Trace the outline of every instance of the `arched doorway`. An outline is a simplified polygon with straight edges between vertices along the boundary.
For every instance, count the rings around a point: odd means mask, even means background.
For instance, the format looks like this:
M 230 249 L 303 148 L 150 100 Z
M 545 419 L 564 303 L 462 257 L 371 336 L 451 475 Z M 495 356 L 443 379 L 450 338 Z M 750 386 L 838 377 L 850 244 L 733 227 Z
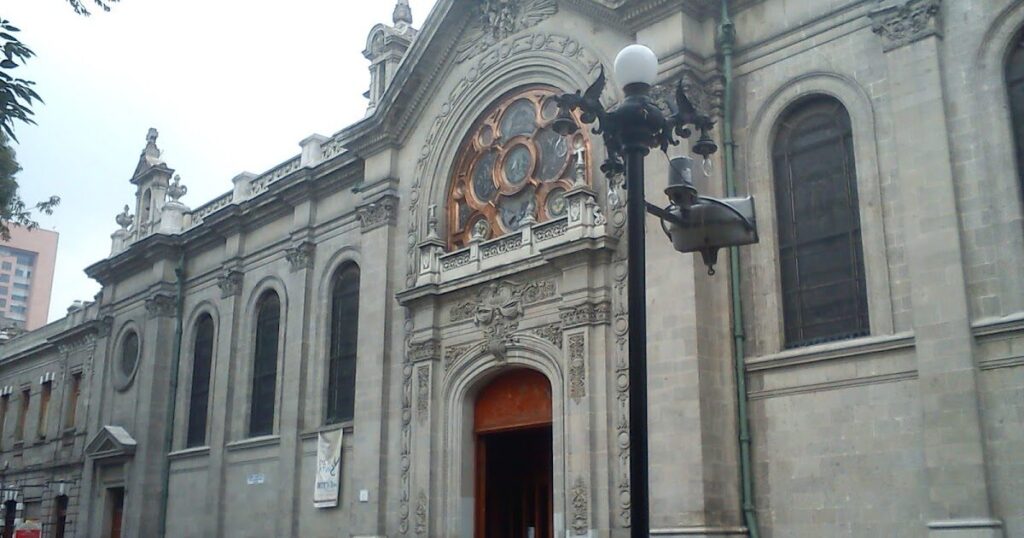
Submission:
M 552 499 L 552 426 L 551 385 L 543 374 L 529 369 L 516 369 L 497 377 L 479 392 L 474 408 L 474 433 L 476 456 L 475 475 L 475 538 L 553 538 Z

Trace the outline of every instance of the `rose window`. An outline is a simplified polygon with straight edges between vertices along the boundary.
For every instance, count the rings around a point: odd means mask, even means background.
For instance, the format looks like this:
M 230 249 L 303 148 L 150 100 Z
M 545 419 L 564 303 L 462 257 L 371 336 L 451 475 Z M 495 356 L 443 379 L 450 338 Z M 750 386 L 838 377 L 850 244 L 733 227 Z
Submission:
M 582 129 L 574 135 L 563 136 L 556 133 L 550 128 L 559 110 L 554 100 L 556 89 L 546 87 L 535 87 L 504 98 L 485 113 L 476 123 L 462 144 L 449 194 L 448 216 L 449 244 L 450 249 L 462 248 L 475 239 L 486 240 L 516 231 L 531 222 L 540 222 L 564 216 L 566 211 L 565 194 L 580 173 L 582 183 L 589 183 L 589 167 L 576 165 L 590 152 Z

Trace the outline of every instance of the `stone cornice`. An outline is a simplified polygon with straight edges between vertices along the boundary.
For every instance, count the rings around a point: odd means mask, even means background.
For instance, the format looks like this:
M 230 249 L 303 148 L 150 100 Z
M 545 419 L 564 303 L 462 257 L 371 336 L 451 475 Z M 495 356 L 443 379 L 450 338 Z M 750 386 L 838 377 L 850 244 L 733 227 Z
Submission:
M 882 38 L 883 50 L 887 52 L 910 44 L 931 36 L 942 37 L 941 0 L 900 0 L 890 2 L 885 6 L 871 11 L 872 30 Z

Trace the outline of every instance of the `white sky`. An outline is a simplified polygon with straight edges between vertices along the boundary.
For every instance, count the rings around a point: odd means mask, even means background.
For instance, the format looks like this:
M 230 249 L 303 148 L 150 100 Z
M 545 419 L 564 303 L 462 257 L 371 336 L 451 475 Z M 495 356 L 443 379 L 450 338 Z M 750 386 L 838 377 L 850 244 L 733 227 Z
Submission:
M 61 318 L 74 299 L 92 300 L 100 286 L 84 275 L 83 268 L 109 255 L 111 233 L 118 228 L 113 219 L 127 202 L 134 207 L 134 190 L 129 182 L 149 127 L 157 127 L 164 160 L 180 174 L 189 191 L 183 202 L 194 208 L 231 189 L 230 178 L 242 171 L 260 173 L 299 153 L 298 142 L 314 132 L 329 135 L 364 116 L 366 103 L 362 95 L 369 85 L 368 63 L 362 55 L 369 29 L 378 22 L 391 23 L 393 0 L 121 0 L 109 14 L 93 8 L 91 18 L 76 16 L 64 0 L 5 0 L 1 16 L 22 30 L 20 37 L 38 56 L 14 73 L 34 81 L 45 103 L 35 106 L 37 126 L 18 125 L 17 157 L 24 170 L 18 176 L 24 198 L 31 204 L 55 193 L 63 198 L 53 217 L 39 216 L 40 226 L 60 232 L 60 236 L 49 321 Z M 415 27 L 420 28 L 435 0 L 411 0 Z

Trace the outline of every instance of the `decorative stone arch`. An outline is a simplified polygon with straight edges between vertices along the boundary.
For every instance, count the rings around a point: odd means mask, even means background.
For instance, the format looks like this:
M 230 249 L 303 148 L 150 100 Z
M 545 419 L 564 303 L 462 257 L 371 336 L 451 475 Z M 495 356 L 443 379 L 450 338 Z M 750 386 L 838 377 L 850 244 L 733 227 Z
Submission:
M 333 252 L 323 266 L 316 283 L 313 294 L 313 303 L 315 311 L 313 327 L 313 340 L 310 345 L 310 355 L 313 359 L 308 379 L 311 389 L 308 393 L 313 395 L 316 400 L 310 403 L 316 411 L 315 419 L 318 426 L 324 423 L 324 406 L 326 399 L 329 352 L 330 344 L 331 303 L 330 299 L 333 288 L 334 275 L 347 264 L 353 264 L 362 272 L 364 267 L 361 253 L 357 246 L 344 246 Z M 364 279 L 360 278 L 359 304 L 364 304 Z
M 780 120 L 795 104 L 810 96 L 823 95 L 836 99 L 846 108 L 851 120 L 866 278 L 871 335 L 892 334 L 894 330 L 892 300 L 882 204 L 875 111 L 870 95 L 853 80 L 841 74 L 826 72 L 810 72 L 791 79 L 771 93 L 758 108 L 749 129 L 749 138 L 745 154 L 749 192 L 758 199 L 758 220 L 761 242 L 749 248 L 750 266 L 762 268 L 750 275 L 750 289 L 758 299 L 750 302 L 753 311 L 750 319 L 761 320 L 772 326 L 770 330 L 754 329 L 754 354 L 776 353 L 784 348 L 780 268 L 779 264 L 772 146 Z
M 497 376 L 514 368 L 527 368 L 544 374 L 551 386 L 552 436 L 552 468 L 554 536 L 564 536 L 567 508 L 565 496 L 568 486 L 567 463 L 563 456 L 566 452 L 565 383 L 561 365 L 562 352 L 545 340 L 531 335 L 519 334 L 508 344 L 506 359 L 500 360 L 488 352 L 484 344 L 475 345 L 447 376 L 442 391 L 443 449 L 437 453 L 441 461 L 432 462 L 442 470 L 436 491 L 441 511 L 439 536 L 473 536 L 474 512 L 471 504 L 464 501 L 474 498 L 474 443 L 473 420 L 476 395 Z
M 570 37 L 535 33 L 531 38 L 536 45 L 527 52 L 515 52 L 508 43 L 496 45 L 494 53 L 501 59 L 484 71 L 474 64 L 464 71 L 462 79 L 457 81 L 451 91 L 452 97 L 441 105 L 441 111 L 429 124 L 427 135 L 418 156 L 409 201 L 409 212 L 407 286 L 413 286 L 418 272 L 418 253 L 416 247 L 425 237 L 428 226 L 427 208 L 431 205 L 444 208 L 452 167 L 455 166 L 460 144 L 479 117 L 491 104 L 514 88 L 532 85 L 546 85 L 567 90 L 587 87 L 597 75 L 597 68 L 602 65 L 610 65 L 610 61 L 594 51 L 584 48 L 580 41 Z M 546 40 L 554 39 L 565 40 L 564 53 L 558 53 L 543 47 Z M 605 149 L 599 137 L 590 136 L 591 151 L 597 154 Z M 606 99 L 617 99 L 621 97 L 615 85 L 610 83 Z M 439 235 L 446 236 L 447 228 L 438 228 Z M 443 219 L 439 219 L 439 227 L 444 225 Z
M 1024 211 L 1024 194 L 1019 177 L 1014 146 L 1015 140 L 1005 74 L 1006 64 L 1013 49 L 1014 39 L 1024 31 L 1024 3 L 1012 2 L 992 17 L 990 24 L 983 36 L 976 52 L 974 61 L 965 66 L 969 74 L 965 77 L 973 83 L 970 98 L 976 129 L 985 133 L 984 142 L 978 145 L 985 186 L 979 190 L 998 225 L 996 244 L 1001 245 L 995 252 L 1000 290 L 1001 315 L 1024 310 L 1024 297 L 1019 292 L 1019 283 L 1024 274 L 1024 230 L 1020 225 Z
M 285 283 L 277 276 L 266 276 L 258 281 L 252 288 L 243 310 L 246 314 L 243 323 L 243 328 L 240 334 L 245 336 L 239 347 L 240 365 L 235 382 L 242 382 L 242 389 L 237 392 L 245 395 L 241 403 L 243 411 L 237 431 L 244 432 L 243 436 L 248 436 L 248 427 L 251 411 L 252 393 L 252 383 L 254 360 L 256 327 L 258 315 L 257 306 L 267 292 L 273 291 L 277 294 L 280 304 L 280 317 L 278 331 L 277 369 L 275 385 L 274 432 L 280 432 L 280 412 L 283 399 L 283 363 L 287 346 L 287 322 L 289 299 Z

